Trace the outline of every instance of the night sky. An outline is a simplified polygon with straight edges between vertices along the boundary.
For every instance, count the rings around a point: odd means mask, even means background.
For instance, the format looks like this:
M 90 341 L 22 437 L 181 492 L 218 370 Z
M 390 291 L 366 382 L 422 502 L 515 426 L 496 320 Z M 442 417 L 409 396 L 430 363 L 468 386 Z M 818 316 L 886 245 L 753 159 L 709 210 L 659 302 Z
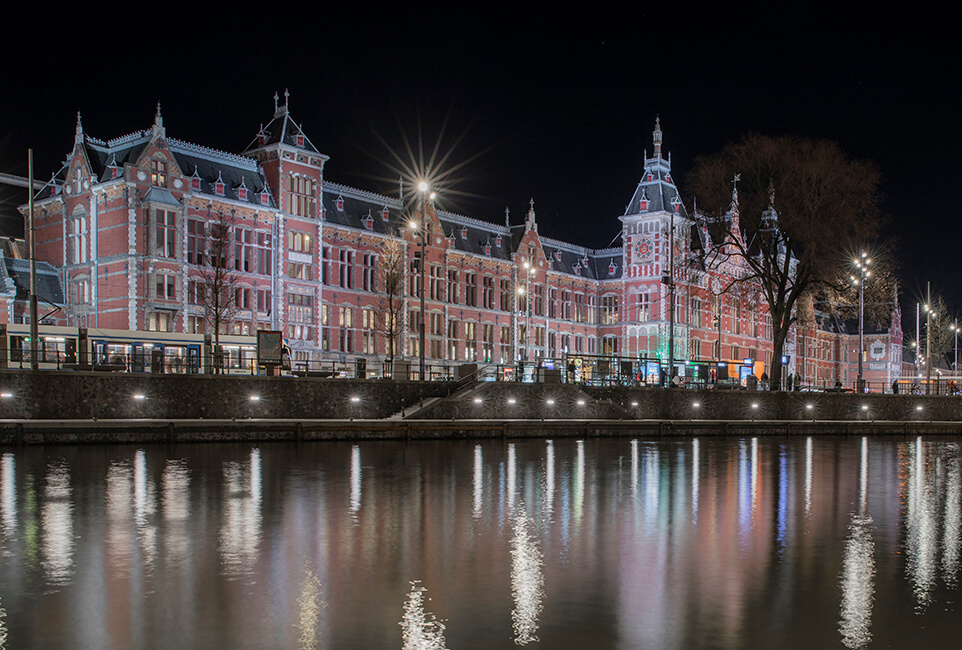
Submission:
M 960 124 L 960 59 L 948 17 L 927 13 L 794 3 L 794 9 L 671 8 L 579 6 L 470 10 L 448 4 L 418 8 L 330 7 L 295 12 L 268 5 L 212 9 L 190 7 L 139 14 L 58 17 L 48 4 L 18 23 L 7 21 L 3 99 L 0 103 L 0 171 L 26 176 L 26 148 L 34 148 L 36 176 L 47 180 L 71 148 L 77 110 L 89 135 L 106 140 L 149 127 L 160 100 L 168 136 L 225 151 L 241 152 L 273 114 L 273 93 L 290 89 L 290 112 L 319 150 L 329 155 L 326 179 L 395 196 L 399 166 L 421 142 L 427 157 L 436 145 L 449 173 L 440 185 L 439 207 L 503 224 L 505 206 L 518 224 L 533 197 L 541 234 L 592 247 L 607 247 L 618 233 L 620 216 L 640 177 L 655 118 L 659 114 L 675 180 L 683 180 L 696 155 L 709 154 L 750 132 L 834 139 L 851 158 L 873 160 L 882 170 L 886 237 L 897 240 L 907 306 L 923 293 L 926 281 L 962 316 L 958 261 L 962 128 Z M 23 233 L 15 207 L 26 194 L 1 187 L 2 234 Z M 904 324 L 914 331 L 914 305 Z

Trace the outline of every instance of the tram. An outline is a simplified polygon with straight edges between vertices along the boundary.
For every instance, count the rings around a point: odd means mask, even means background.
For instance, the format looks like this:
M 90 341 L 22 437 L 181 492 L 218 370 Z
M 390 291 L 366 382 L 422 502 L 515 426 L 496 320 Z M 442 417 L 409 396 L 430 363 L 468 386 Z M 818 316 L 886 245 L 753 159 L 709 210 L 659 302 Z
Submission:
M 257 341 L 255 336 L 221 335 L 219 349 L 215 349 L 211 335 L 144 331 L 137 331 L 40 325 L 38 329 L 39 338 L 38 353 L 40 369 L 93 370 L 145 373 L 197 374 L 215 371 L 234 374 L 249 374 L 257 371 Z M 31 345 L 29 324 L 0 324 L 0 368 L 29 368 Z

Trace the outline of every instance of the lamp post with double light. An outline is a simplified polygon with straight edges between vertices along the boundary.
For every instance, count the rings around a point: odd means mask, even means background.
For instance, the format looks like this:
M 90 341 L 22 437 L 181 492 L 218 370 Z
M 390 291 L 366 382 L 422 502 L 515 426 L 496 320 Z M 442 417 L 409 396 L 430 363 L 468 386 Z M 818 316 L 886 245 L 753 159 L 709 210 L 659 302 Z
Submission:
M 950 329 L 954 332 L 954 355 L 953 372 L 956 373 L 958 372 L 957 363 L 958 365 L 958 340 L 959 332 L 960 328 L 957 322 L 950 325 Z
M 418 265 L 419 279 L 418 289 L 420 306 L 419 321 L 419 380 L 425 381 L 425 330 L 426 324 L 424 287 L 425 283 L 425 255 L 427 232 L 427 225 L 425 211 L 425 198 L 432 201 L 436 196 L 435 192 L 429 192 L 429 186 L 427 182 L 421 181 L 418 186 L 419 192 L 419 214 L 420 222 L 412 220 L 409 226 L 419 234 L 420 256 Z
M 525 326 L 523 342 L 521 354 L 521 373 L 523 374 L 524 364 L 527 360 L 531 311 L 530 292 L 530 281 L 535 272 L 533 264 L 529 261 L 525 261 L 522 266 L 525 270 L 525 283 L 524 287 L 518 287 L 518 291 L 519 295 L 523 296 L 524 304 Z M 523 377 L 519 377 L 519 381 L 523 381 Z
M 858 362 L 857 392 L 861 393 L 864 392 L 863 364 L 864 352 L 864 291 L 865 283 L 871 275 L 871 271 L 869 268 L 871 261 L 866 252 L 862 251 L 860 258 L 854 260 L 857 275 L 850 276 L 853 282 L 859 288 L 859 339 Z

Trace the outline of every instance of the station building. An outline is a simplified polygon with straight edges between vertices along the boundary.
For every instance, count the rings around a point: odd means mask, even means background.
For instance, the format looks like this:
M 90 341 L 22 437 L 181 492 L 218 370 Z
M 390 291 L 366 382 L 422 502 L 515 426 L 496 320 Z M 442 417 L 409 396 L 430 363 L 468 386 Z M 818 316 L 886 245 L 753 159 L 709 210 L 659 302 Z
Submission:
M 620 247 L 591 249 L 540 234 L 533 199 L 521 223 L 476 218 L 440 210 L 412 183 L 401 183 L 395 197 L 343 185 L 325 177 L 329 161 L 290 114 L 287 94 L 241 154 L 228 153 L 168 137 L 159 105 L 151 127 L 106 142 L 85 134 L 79 114 L 71 154 L 35 203 L 36 256 L 59 274 L 63 306 L 59 321 L 68 326 L 211 334 L 204 291 L 215 250 L 231 273 L 232 314 L 221 333 L 244 335 L 260 330 L 282 330 L 292 352 L 294 366 L 309 369 L 364 360 L 371 370 L 387 359 L 407 359 L 414 374 L 421 351 L 421 277 L 424 281 L 424 357 L 431 376 L 447 375 L 464 363 L 492 364 L 510 372 L 544 366 L 574 369 L 578 379 L 658 382 L 667 365 L 669 329 L 673 319 L 675 363 L 689 382 L 763 375 L 772 364 L 771 320 L 759 295 L 743 288 L 724 289 L 739 271 L 736 258 L 714 267 L 700 263 L 714 247 L 725 246 L 723 228 L 686 209 L 672 176 L 671 159 L 662 153 L 662 130 L 656 120 L 651 157 L 645 154 L 642 173 L 624 215 L 610 217 L 612 233 L 620 233 Z M 845 324 L 818 313 L 809 325 L 796 327 L 784 350 L 789 371 L 820 385 L 855 383 L 859 338 Z M 865 379 L 881 387 L 900 375 L 902 337 L 896 303 L 891 328 L 866 335 Z M 384 258 L 392 248 L 400 248 L 403 287 L 389 296 Z M 393 296 L 402 302 L 395 319 L 398 334 L 392 355 L 384 308 Z M 737 233 L 738 205 L 735 199 L 727 218 Z M 669 277 L 675 288 L 674 318 L 669 317 Z M 11 322 L 25 317 L 8 309 Z

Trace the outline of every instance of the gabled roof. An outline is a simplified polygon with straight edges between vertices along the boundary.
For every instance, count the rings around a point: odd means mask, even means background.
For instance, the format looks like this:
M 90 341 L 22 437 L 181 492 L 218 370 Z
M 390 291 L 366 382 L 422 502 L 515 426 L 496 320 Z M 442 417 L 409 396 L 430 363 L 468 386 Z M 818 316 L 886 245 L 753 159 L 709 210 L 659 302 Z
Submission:
M 644 172 L 633 195 L 625 209 L 625 216 L 633 216 L 641 214 L 660 212 L 672 212 L 676 210 L 678 215 L 688 218 L 688 214 L 682 201 L 678 190 L 671 176 L 671 163 L 670 156 L 666 159 L 661 155 L 662 135 L 658 119 L 653 132 L 654 154 L 651 159 L 645 154 Z
M 271 144 L 282 144 L 292 147 L 301 148 L 314 153 L 321 154 L 303 131 L 301 125 L 297 124 L 290 116 L 289 109 L 289 93 L 285 91 L 285 105 L 278 105 L 278 97 L 276 93 L 274 97 L 275 103 L 275 112 L 273 118 L 266 126 L 262 125 L 259 132 L 244 151 L 251 151 Z M 303 144 L 298 144 L 298 135 L 303 136 Z

